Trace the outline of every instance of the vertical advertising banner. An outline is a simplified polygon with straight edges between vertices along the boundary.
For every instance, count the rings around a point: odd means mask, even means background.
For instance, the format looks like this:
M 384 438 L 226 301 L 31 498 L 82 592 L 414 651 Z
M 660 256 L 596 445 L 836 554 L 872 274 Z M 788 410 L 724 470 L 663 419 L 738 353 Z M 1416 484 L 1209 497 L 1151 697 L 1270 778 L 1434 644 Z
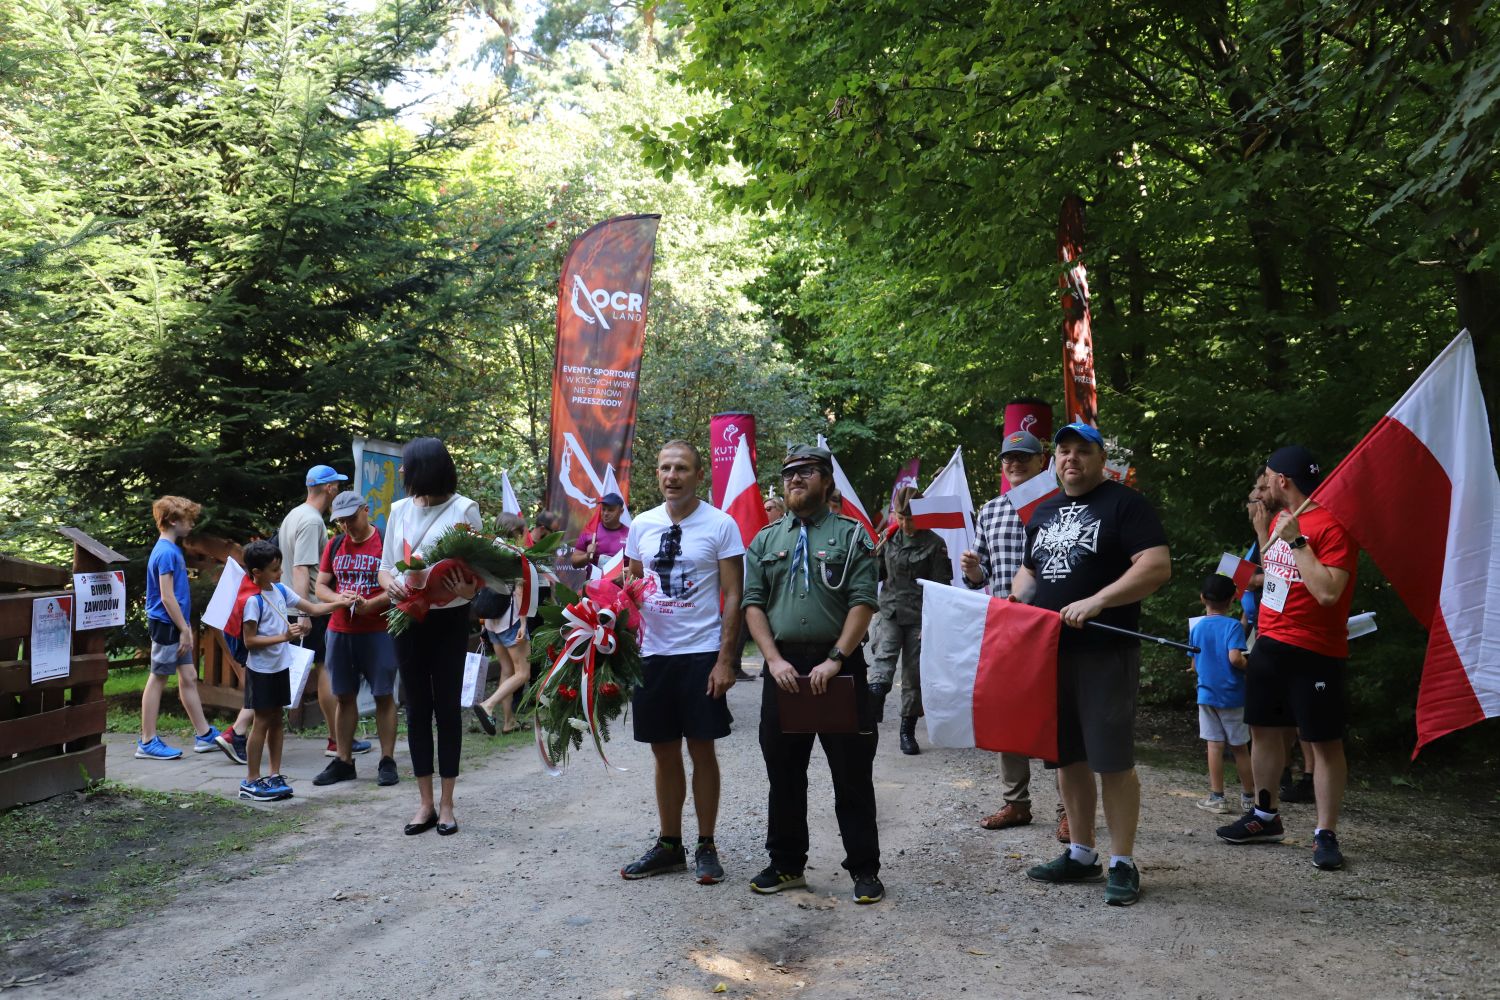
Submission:
M 756 423 L 753 414 L 736 412 L 715 414 L 710 421 L 711 475 L 711 498 L 713 506 L 722 509 L 725 489 L 729 482 L 739 439 L 743 437 L 747 441 L 752 469 L 757 468 L 756 437 Z
M 1050 447 L 1053 430 L 1053 410 L 1051 404 L 1037 397 L 1022 397 L 1007 402 L 1004 411 L 1002 440 L 1017 431 L 1026 431 L 1038 438 L 1045 447 Z M 1002 474 L 1000 478 L 1000 490 L 1002 494 L 1009 491 L 1009 483 Z
M 606 475 L 613 469 L 627 504 L 647 306 L 659 215 L 619 216 L 594 225 L 575 240 L 563 264 L 559 289 L 556 354 L 552 384 L 551 432 L 546 506 L 562 515 L 561 528 L 571 537 L 587 522 L 605 491 Z
M 355 471 L 353 479 L 355 490 L 367 500 L 370 522 L 384 535 L 392 506 L 405 496 L 399 471 L 403 445 L 357 436 L 352 440 Z
M 1084 233 L 1084 203 L 1077 195 L 1068 195 L 1062 203 L 1057 240 L 1058 254 L 1063 270 L 1059 278 L 1060 296 L 1064 315 L 1063 326 L 1065 404 L 1065 422 L 1080 422 L 1097 425 L 1097 402 L 1087 275 L 1082 260 Z

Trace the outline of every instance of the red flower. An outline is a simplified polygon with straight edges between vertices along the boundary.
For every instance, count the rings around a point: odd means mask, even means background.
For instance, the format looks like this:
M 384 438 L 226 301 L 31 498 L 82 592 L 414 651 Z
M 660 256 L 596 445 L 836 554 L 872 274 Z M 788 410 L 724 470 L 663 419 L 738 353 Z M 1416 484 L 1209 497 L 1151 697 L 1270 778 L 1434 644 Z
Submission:
M 558 687 L 557 694 L 565 701 L 574 701 L 578 696 L 578 691 L 574 688 L 566 686 Z
M 620 688 L 614 682 L 605 682 L 600 689 L 600 693 L 607 698 L 615 698 L 620 696 Z

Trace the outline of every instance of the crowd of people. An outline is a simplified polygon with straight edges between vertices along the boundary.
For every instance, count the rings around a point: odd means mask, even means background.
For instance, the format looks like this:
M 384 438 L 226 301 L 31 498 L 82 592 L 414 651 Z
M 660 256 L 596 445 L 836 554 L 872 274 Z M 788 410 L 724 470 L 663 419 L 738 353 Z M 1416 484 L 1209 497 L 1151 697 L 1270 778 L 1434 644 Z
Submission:
M 698 448 L 680 439 L 662 446 L 654 468 L 663 503 L 626 523 L 620 495 L 602 496 L 598 519 L 558 562 L 582 570 L 623 558 L 625 574 L 640 581 L 642 680 L 630 701 L 634 739 L 651 745 L 659 832 L 645 853 L 620 869 L 632 880 L 688 869 L 683 817 L 690 786 L 697 826 L 691 871 L 701 885 L 725 879 L 714 836 L 721 786 L 715 743 L 732 729 L 726 694 L 738 678 L 746 631 L 764 659 L 758 736 L 767 775 L 766 866 L 749 884 L 759 894 L 802 886 L 809 852 L 807 774 L 814 740 L 821 744 L 833 780 L 836 816 L 856 903 L 884 898 L 873 767 L 886 700 L 900 672 L 900 751 L 920 754 L 922 581 L 953 582 L 948 549 L 935 533 L 915 527 L 911 505 L 922 493 L 908 486 L 893 495 L 891 530 L 877 539 L 835 509 L 833 456 L 822 447 L 793 446 L 781 466 L 782 493 L 764 501 L 769 524 L 746 545 L 734 520 L 699 496 L 707 472 Z M 450 599 L 394 638 L 386 632 L 384 612 L 409 594 L 403 565 L 455 524 L 485 529 L 477 502 L 457 492 L 457 470 L 441 440 L 423 437 L 405 446 L 400 469 L 407 497 L 393 505 L 383 535 L 370 520 L 366 502 L 328 465 L 308 470 L 306 500 L 286 516 L 275 538 L 247 545 L 243 559 L 256 591 L 242 606 L 246 708 L 224 733 L 207 724 L 197 694 L 187 573 L 178 544 L 193 529 L 200 507 L 180 497 L 163 497 L 153 508 L 160 536 L 147 567 L 151 662 L 136 756 L 160 760 L 182 756 L 154 731 L 162 686 L 173 673 L 195 731 L 194 752 L 220 750 L 247 769 L 240 795 L 272 802 L 294 794 L 280 769 L 291 643 L 321 646 L 317 696 L 330 725 L 327 765 L 314 784 L 354 780 L 354 757 L 372 748 L 356 737 L 361 684 L 374 695 L 380 785 L 395 785 L 396 679 L 400 678 L 417 803 L 405 833 L 457 833 L 454 796 L 462 745 L 464 660 L 471 644 L 489 642 L 501 667 L 499 686 L 472 709 L 486 733 L 517 728 L 514 701 L 530 679 L 529 622 L 507 593 L 459 580 Z M 1001 441 L 1001 473 L 1011 490 L 1050 470 L 1060 489 L 1023 520 L 1004 490 L 981 507 L 972 549 L 960 553 L 961 586 L 1058 612 L 1056 760 L 1044 761 L 1058 785 L 1060 856 L 1027 872 L 1045 883 L 1105 882 L 1105 902 L 1129 906 L 1141 897 L 1134 851 L 1141 801 L 1134 751 L 1141 602 L 1168 582 L 1173 569 L 1166 530 L 1147 498 L 1106 474 L 1106 442 L 1092 425 L 1070 422 L 1047 443 L 1022 430 Z M 1291 782 L 1287 755 L 1300 736 L 1317 812 L 1312 861 L 1325 870 L 1343 866 L 1336 830 L 1346 774 L 1344 754 L 1346 626 L 1358 551 L 1338 523 L 1310 500 L 1321 470 L 1306 448 L 1276 450 L 1258 472 L 1247 506 L 1260 567 L 1234 617 L 1235 583 L 1212 573 L 1200 585 L 1204 615 L 1191 625 L 1201 735 L 1208 749 L 1208 812 L 1226 813 L 1224 755 L 1231 754 L 1242 788 L 1239 819 L 1216 830 L 1219 839 L 1234 846 L 1282 840 L 1281 804 L 1307 793 Z M 989 831 L 1030 824 L 1032 761 L 1020 754 L 998 754 L 1000 807 L 978 821 Z M 521 538 L 526 522 L 506 513 L 494 525 L 499 536 Z M 1101 799 L 1109 837 L 1107 862 L 1096 833 L 1096 801 Z M 795 721 L 811 703 L 827 725 Z M 535 528 L 550 532 L 556 519 L 544 511 Z M 329 542 L 328 514 L 342 530 Z

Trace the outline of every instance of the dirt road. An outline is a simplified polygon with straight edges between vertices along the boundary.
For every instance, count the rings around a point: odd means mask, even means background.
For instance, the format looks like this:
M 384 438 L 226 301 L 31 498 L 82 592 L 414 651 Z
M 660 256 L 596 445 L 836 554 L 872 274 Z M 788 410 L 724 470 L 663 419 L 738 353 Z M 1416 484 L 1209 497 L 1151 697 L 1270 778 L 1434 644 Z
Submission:
M 173 998 L 400 997 L 707 998 L 722 984 L 728 997 L 1379 997 L 1496 995 L 1500 977 L 1493 912 L 1497 883 L 1487 821 L 1404 814 L 1386 818 L 1354 792 L 1342 836 L 1351 866 L 1341 873 L 1319 873 L 1310 864 L 1311 807 L 1288 807 L 1289 845 L 1231 848 L 1211 837 L 1219 818 L 1194 808 L 1203 782 L 1197 773 L 1142 768 L 1145 807 L 1137 852 L 1145 896 L 1131 909 L 1105 907 L 1102 886 L 1049 887 L 1027 881 L 1023 869 L 1058 852 L 1049 821 L 1056 795 L 1037 765 L 1036 825 L 997 834 L 980 830 L 975 820 L 996 804 L 996 762 L 987 752 L 927 750 L 915 759 L 898 754 L 891 720 L 884 726 L 876 770 L 887 900 L 875 906 L 852 905 L 833 818 L 831 789 L 820 750 L 811 765 L 811 891 L 755 897 L 745 883 L 763 865 L 764 775 L 755 736 L 759 682 L 731 691 L 737 731 L 720 745 L 725 791 L 718 840 L 730 880 L 715 887 L 698 887 L 686 874 L 625 883 L 617 868 L 643 851 L 655 830 L 647 749 L 621 738 L 610 749 L 627 774 L 606 774 L 586 751 L 560 780 L 547 777 L 527 749 L 512 749 L 469 768 L 459 782 L 458 836 L 402 836 L 415 794 L 404 762 L 399 796 L 381 788 L 317 806 L 303 832 L 261 846 L 256 856 L 185 887 L 172 905 L 124 928 L 92 934 L 65 975 L 21 995 Z

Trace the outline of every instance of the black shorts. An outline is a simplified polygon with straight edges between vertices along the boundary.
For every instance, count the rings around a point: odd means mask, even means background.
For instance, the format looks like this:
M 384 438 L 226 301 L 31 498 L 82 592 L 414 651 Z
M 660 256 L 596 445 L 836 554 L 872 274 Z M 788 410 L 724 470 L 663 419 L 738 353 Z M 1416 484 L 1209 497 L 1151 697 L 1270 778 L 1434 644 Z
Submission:
M 648 656 L 642 658 L 643 680 L 633 693 L 632 710 L 635 741 L 646 743 L 674 741 L 680 738 L 715 740 L 730 735 L 732 719 L 726 697 L 712 698 L 707 693 L 709 676 L 719 654 L 714 651 L 701 653 Z
M 259 712 L 281 710 L 291 701 L 290 670 L 284 669 L 271 673 L 262 673 L 246 669 L 244 673 L 244 708 Z
M 1261 635 L 1250 652 L 1246 678 L 1245 722 L 1251 726 L 1268 727 L 1296 727 L 1300 738 L 1308 742 L 1323 742 L 1344 739 L 1347 713 L 1346 661 L 1314 652 Z
M 1133 645 L 1111 645 L 1059 651 L 1057 661 L 1058 683 L 1058 767 L 1085 761 L 1096 774 L 1129 771 L 1134 765 L 1134 728 L 1139 677 L 1140 649 Z

